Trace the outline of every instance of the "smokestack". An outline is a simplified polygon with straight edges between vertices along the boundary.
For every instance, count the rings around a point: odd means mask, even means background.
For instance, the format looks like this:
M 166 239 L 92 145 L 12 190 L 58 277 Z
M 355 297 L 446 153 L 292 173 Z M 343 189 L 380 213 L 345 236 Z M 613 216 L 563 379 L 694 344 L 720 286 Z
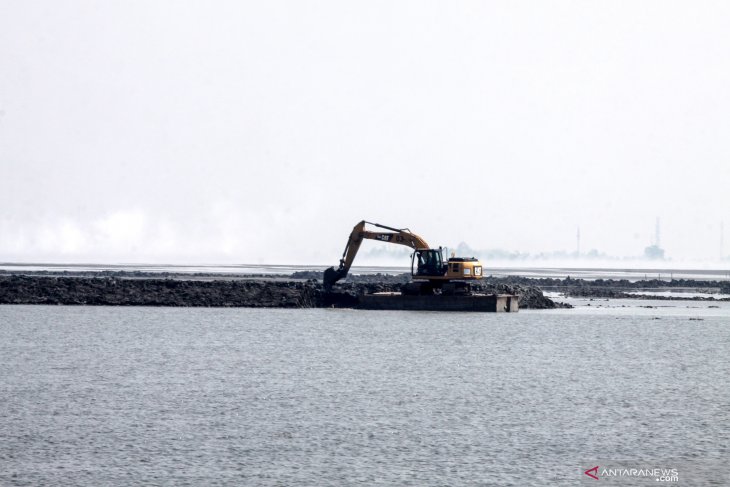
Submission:
M 576 242 L 576 257 L 580 257 L 580 226 L 577 227 Z

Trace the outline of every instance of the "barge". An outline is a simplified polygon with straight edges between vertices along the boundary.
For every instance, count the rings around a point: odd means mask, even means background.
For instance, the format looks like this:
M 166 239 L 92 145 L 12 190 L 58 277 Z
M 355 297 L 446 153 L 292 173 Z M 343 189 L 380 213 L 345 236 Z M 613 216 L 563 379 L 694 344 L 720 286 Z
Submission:
M 384 293 L 365 294 L 359 298 L 358 308 L 370 310 L 402 310 L 425 311 L 455 311 L 478 312 L 517 312 L 519 307 L 517 295 L 502 294 L 442 295 L 404 295 L 400 293 L 390 292 Z

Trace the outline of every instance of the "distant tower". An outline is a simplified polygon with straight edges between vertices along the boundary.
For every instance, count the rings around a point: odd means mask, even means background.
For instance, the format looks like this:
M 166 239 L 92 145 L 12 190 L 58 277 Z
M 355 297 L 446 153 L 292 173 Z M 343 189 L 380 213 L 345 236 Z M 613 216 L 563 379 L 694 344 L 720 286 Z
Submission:
M 656 260 L 664 260 L 664 250 L 660 246 L 661 241 L 660 230 L 660 220 L 657 216 L 656 220 L 654 244 L 649 246 L 645 248 L 644 253 L 645 258 Z
M 576 242 L 576 257 L 580 257 L 580 226 L 577 227 Z

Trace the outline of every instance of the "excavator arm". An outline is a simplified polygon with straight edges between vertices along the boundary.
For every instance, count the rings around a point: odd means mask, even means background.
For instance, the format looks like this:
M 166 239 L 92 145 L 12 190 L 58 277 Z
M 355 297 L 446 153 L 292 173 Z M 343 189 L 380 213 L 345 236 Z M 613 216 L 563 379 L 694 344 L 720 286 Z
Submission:
M 408 229 L 399 229 L 375 223 L 368 222 L 363 220 L 354 227 L 350 235 L 338 268 L 331 267 L 325 270 L 323 282 L 325 288 L 329 288 L 340 279 L 346 277 L 358 251 L 364 239 L 370 239 L 407 246 L 415 250 L 422 249 L 429 249 L 428 244 L 420 237 L 412 232 Z M 366 223 L 389 231 L 373 231 L 365 230 Z

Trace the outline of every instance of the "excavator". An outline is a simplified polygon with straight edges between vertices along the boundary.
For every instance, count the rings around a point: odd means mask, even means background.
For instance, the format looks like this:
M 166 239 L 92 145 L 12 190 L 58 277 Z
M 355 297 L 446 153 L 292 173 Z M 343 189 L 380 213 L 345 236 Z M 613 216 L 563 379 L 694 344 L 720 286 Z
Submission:
M 406 246 L 415 250 L 411 255 L 411 270 L 412 282 L 403 287 L 402 294 L 425 295 L 439 293 L 449 295 L 470 294 L 471 290 L 468 282 L 482 278 L 482 266 L 477 258 L 451 257 L 445 261 L 442 248 L 432 248 L 420 237 L 406 228 L 396 228 L 362 220 L 354 227 L 350 235 L 338 268 L 331 267 L 325 270 L 323 282 L 326 289 L 331 289 L 332 285 L 346 276 L 364 239 L 369 239 Z M 372 231 L 365 229 L 366 224 L 385 230 Z

